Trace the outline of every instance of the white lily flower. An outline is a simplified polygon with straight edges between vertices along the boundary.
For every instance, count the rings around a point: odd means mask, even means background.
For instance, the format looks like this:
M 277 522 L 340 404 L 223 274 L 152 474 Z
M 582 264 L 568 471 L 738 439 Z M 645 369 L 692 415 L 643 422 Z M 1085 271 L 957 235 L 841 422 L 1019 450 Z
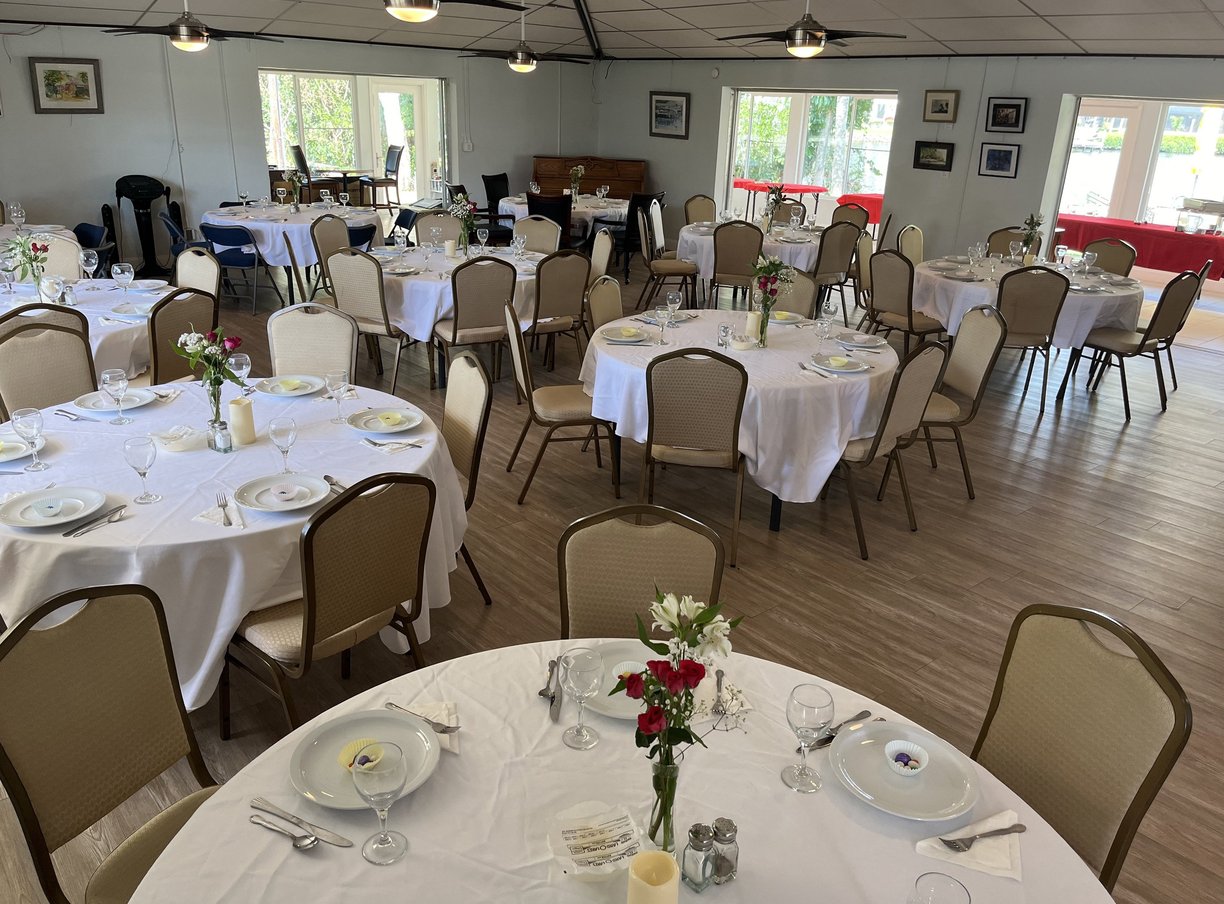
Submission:
M 679 627 L 679 601 L 674 593 L 667 593 L 661 602 L 656 602 L 652 604 L 649 611 L 653 619 L 652 627 L 657 627 L 674 633 Z
M 691 595 L 686 595 L 682 597 L 680 604 L 680 614 L 686 619 L 691 622 L 703 611 L 708 608 L 704 602 L 695 601 Z
M 704 627 L 697 648 L 697 654 L 703 658 L 718 656 L 726 657 L 731 653 L 732 647 L 729 639 L 730 625 L 722 616 L 718 616 Z

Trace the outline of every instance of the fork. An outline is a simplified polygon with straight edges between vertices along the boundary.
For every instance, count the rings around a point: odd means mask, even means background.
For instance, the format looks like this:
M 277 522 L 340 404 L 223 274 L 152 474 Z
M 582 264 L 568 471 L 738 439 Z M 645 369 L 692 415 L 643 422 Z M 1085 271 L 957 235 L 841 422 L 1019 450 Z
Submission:
M 461 726 L 457 725 L 452 725 L 430 719 L 405 708 L 391 701 L 385 703 L 386 708 L 400 711 L 413 716 L 426 722 L 436 733 L 443 734 L 451 734 L 457 732 Z
M 227 508 L 229 501 L 226 493 L 220 491 L 216 497 L 217 505 L 222 514 L 224 526 L 231 527 L 233 522 L 228 514 Z
M 78 414 L 62 409 L 57 409 L 53 412 L 72 421 L 84 421 L 97 422 L 97 419 Z
M 807 367 L 802 362 L 798 362 L 798 366 L 800 370 L 806 373 L 811 373 L 829 380 L 833 379 L 832 377 L 818 370 L 814 370 Z
M 1026 832 L 1026 826 L 1018 822 L 1009 827 L 976 834 L 968 837 L 951 839 L 941 837 L 939 840 L 948 848 L 956 852 L 967 852 L 978 839 L 1021 833 Z
M 377 441 L 369 438 L 365 438 L 361 441 L 373 447 L 386 447 L 405 446 L 418 449 L 423 447 L 421 443 L 408 441 Z

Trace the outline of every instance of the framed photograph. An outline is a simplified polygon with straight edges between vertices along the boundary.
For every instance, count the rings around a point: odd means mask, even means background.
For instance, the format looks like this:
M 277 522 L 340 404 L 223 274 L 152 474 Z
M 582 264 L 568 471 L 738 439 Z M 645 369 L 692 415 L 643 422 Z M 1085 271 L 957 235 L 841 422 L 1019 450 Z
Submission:
M 985 131 L 996 132 L 1023 133 L 1025 129 L 1025 125 L 1027 109 L 1027 98 L 1011 97 L 989 97 L 988 102 Z
M 995 177 L 1016 178 L 1017 174 L 1020 146 L 1011 144 L 998 144 L 982 142 L 979 166 L 979 175 Z
M 99 60 L 86 59 L 28 58 L 35 113 L 96 113 L 100 114 L 104 112 Z
M 955 144 L 942 142 L 924 141 L 916 141 L 913 166 L 916 169 L 945 172 L 951 171 Z
M 923 122 L 952 123 L 956 122 L 960 90 L 926 90 L 924 98 Z
M 690 93 L 651 92 L 650 93 L 650 136 L 687 140 L 689 136 L 689 115 Z

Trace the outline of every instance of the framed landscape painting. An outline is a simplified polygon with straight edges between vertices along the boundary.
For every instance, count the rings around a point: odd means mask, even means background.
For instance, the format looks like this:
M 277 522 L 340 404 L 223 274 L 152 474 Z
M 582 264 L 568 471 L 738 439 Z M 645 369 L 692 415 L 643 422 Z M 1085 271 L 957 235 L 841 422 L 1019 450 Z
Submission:
M 1025 129 L 1025 124 L 1027 112 L 1027 98 L 1015 97 L 991 97 L 988 101 L 986 126 L 985 130 L 991 132 L 1000 132 L 1023 133 Z
M 923 122 L 953 123 L 956 121 L 960 90 L 926 90 L 924 97 Z
M 690 95 L 686 93 L 669 93 L 651 91 L 650 96 L 650 136 L 655 137 L 662 137 L 680 139 L 689 139 L 689 109 Z
M 1009 178 L 1016 178 L 1020 146 L 1011 144 L 996 144 L 984 142 L 981 147 L 981 153 L 979 165 L 979 175 L 985 176 Z
M 35 113 L 104 113 L 99 60 L 81 59 L 29 58 L 30 74 Z
M 951 170 L 954 150 L 954 144 L 944 142 L 922 141 L 916 141 L 913 168 L 923 170 L 947 172 Z

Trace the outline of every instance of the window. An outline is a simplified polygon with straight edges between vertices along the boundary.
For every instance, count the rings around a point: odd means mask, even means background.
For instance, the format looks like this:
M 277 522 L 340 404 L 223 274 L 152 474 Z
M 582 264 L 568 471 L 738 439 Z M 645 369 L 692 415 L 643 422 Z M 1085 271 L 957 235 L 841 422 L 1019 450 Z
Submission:
M 312 168 L 342 167 L 353 168 L 357 162 L 356 124 L 354 114 L 355 77 L 264 71 L 260 75 L 265 145 L 268 164 L 279 167 L 294 166 L 290 146 L 301 145 Z

